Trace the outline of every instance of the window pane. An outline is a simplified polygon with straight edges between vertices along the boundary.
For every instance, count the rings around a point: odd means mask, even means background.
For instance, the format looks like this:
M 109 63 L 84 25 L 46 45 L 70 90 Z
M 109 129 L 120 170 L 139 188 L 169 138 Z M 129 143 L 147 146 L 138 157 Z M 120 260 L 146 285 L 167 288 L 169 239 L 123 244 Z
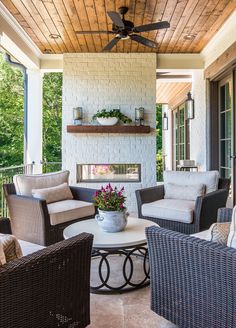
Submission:
M 227 138 L 231 138 L 231 111 L 232 110 L 228 111 L 225 114 L 225 137 Z
M 231 161 L 230 157 L 231 153 L 231 140 L 222 140 L 221 143 L 221 159 L 220 164 L 222 167 L 229 168 L 231 167 Z
M 180 159 L 183 160 L 184 158 L 184 144 L 181 144 L 180 147 Z
M 180 117 L 180 125 L 184 125 L 184 110 L 181 110 L 180 114 L 181 112 Z
M 225 109 L 230 109 L 231 107 L 231 98 L 229 84 L 228 82 L 225 86 Z
M 220 111 L 224 111 L 225 109 L 225 86 L 222 86 L 220 89 Z

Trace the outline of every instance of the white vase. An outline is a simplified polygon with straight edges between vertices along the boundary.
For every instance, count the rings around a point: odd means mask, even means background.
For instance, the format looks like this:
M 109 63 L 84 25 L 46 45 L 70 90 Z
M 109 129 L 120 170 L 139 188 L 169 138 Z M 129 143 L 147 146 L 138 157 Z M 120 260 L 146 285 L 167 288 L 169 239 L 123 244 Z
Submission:
M 108 232 L 112 232 L 110 233 L 116 232 L 123 231 L 127 224 L 127 221 L 128 213 L 125 208 L 123 211 L 105 211 L 98 209 L 99 214 L 96 215 L 95 218 L 98 223 L 98 224 L 103 231 Z
M 97 121 L 98 121 L 100 125 L 109 126 L 111 126 L 117 124 L 118 120 L 118 118 L 114 117 L 103 118 L 101 117 L 97 117 Z

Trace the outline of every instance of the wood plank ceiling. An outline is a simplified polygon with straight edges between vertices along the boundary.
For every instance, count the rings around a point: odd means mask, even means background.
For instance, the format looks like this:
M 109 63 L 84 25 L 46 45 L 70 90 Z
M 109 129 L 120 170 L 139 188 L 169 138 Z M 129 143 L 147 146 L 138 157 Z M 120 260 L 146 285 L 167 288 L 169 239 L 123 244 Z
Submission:
M 59 54 L 69 52 L 100 52 L 102 48 L 114 37 L 109 35 L 76 35 L 75 31 L 88 30 L 112 30 L 112 25 L 111 20 L 106 14 L 107 11 L 117 11 L 119 7 L 125 5 L 129 7 L 129 11 L 126 16 L 126 19 L 133 21 L 135 26 L 165 20 L 170 21 L 170 28 L 162 30 L 143 33 L 141 35 L 157 42 L 159 47 L 154 50 L 130 40 L 121 41 L 114 47 L 112 51 L 117 52 L 147 52 L 170 53 L 199 53 L 219 29 L 225 21 L 236 8 L 236 0 L 123 0 L 0 0 L 28 34 L 41 51 Z M 50 34 L 60 35 L 59 39 L 54 39 L 50 38 Z M 191 36 L 188 40 L 187 36 Z
M 187 93 L 191 90 L 192 84 L 191 82 L 167 82 L 161 81 L 157 79 L 156 88 L 156 103 L 160 103 L 161 104 L 165 103 L 170 105 L 169 106 L 173 109 L 174 108 L 181 103 L 185 101 L 187 97 Z

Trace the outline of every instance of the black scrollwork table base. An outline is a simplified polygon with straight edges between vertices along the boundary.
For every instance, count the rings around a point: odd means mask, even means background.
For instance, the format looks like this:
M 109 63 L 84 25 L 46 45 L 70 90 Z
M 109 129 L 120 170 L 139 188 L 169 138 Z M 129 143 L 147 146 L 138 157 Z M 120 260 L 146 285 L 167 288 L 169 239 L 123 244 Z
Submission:
M 91 285 L 90 289 L 92 293 L 103 293 L 101 294 L 110 293 L 120 293 L 129 291 L 141 288 L 146 286 L 150 284 L 149 277 L 149 272 L 148 251 L 146 246 L 146 242 L 138 245 L 131 247 L 113 249 L 102 249 L 94 248 L 92 256 L 93 259 L 97 259 L 97 263 L 96 270 L 97 278 L 96 285 Z M 114 264 L 114 256 L 118 256 L 123 257 L 123 262 L 119 267 L 115 267 L 117 276 L 121 277 L 122 282 L 114 285 L 110 282 L 110 278 L 112 271 L 112 267 Z M 141 261 L 142 263 L 141 268 L 139 268 L 139 279 L 134 279 L 135 269 L 135 261 Z

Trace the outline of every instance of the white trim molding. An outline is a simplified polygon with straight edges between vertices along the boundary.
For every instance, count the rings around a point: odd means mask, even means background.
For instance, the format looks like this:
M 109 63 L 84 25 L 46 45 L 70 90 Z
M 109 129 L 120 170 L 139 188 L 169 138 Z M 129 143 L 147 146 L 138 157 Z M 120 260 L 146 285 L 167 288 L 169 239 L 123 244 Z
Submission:
M 11 27 L 17 34 L 20 39 L 26 44 L 37 57 L 41 57 L 39 56 L 43 53 L 40 50 L 31 39 L 29 36 L 20 25 L 17 21 L 9 12 L 4 5 L 0 2 L 0 14 L 3 18 Z
M 205 63 L 205 68 L 209 66 L 212 63 L 225 51 L 236 41 L 236 11 L 233 12 L 233 13 L 224 24 L 219 31 L 218 31 L 201 52 L 201 55 Z

